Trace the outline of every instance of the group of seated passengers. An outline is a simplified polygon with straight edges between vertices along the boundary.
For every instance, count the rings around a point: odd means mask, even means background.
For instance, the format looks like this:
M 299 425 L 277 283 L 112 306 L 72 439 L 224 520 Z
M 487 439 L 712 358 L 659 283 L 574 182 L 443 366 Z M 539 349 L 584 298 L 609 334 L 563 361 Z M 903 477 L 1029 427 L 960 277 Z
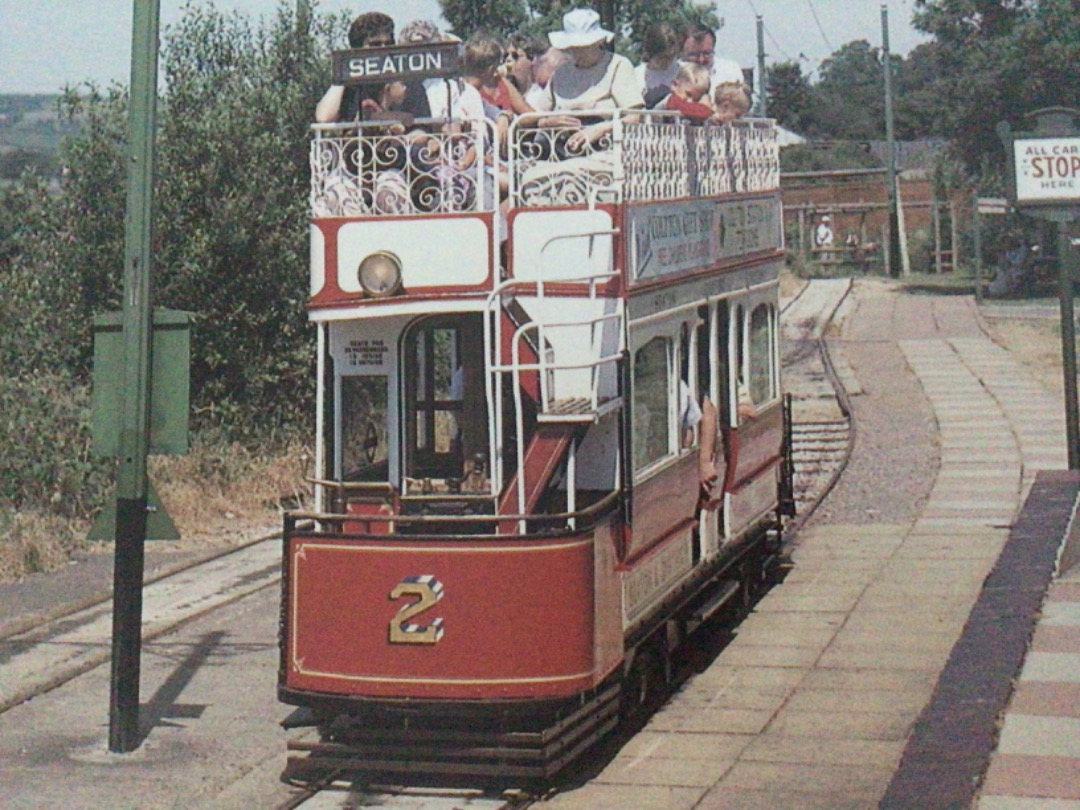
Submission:
M 715 37 L 710 29 L 696 27 L 683 36 L 669 23 L 660 23 L 650 27 L 643 38 L 642 47 L 645 61 L 636 67 L 636 74 L 643 89 L 643 97 L 646 108 L 671 110 L 696 123 L 727 123 L 744 115 L 749 111 L 750 99 L 740 68 L 730 60 L 717 60 L 714 53 Z
M 636 70 L 627 59 L 604 48 L 615 36 L 601 26 L 599 15 L 591 9 L 574 9 L 563 16 L 563 28 L 548 35 L 550 45 L 524 37 L 514 37 L 507 52 L 498 40 L 480 32 L 464 44 L 462 76 L 458 80 L 429 79 L 418 82 L 355 87 L 331 86 L 316 107 L 316 121 L 323 123 L 357 120 L 385 123 L 388 134 L 403 137 L 411 150 L 423 154 L 423 159 L 411 158 L 423 175 L 434 167 L 440 146 L 429 127 L 414 124 L 415 119 L 474 120 L 489 119 L 500 133 L 502 144 L 513 117 L 525 114 L 524 125 L 561 130 L 559 149 L 548 149 L 563 158 L 603 148 L 614 125 L 610 114 L 616 110 L 636 110 L 651 106 L 676 112 L 691 121 L 725 123 L 747 112 L 749 102 L 736 65 L 737 81 L 714 81 L 706 64 L 712 67 L 715 38 L 709 30 L 692 31 L 681 41 L 671 25 L 654 26 L 644 40 L 647 61 Z M 374 11 L 360 15 L 349 29 L 349 43 L 352 48 L 385 47 L 395 43 L 393 19 Z M 456 40 L 427 21 L 416 21 L 404 26 L 397 43 L 416 44 Z M 448 156 L 454 172 L 471 171 L 477 155 L 471 146 L 459 154 Z M 505 191 L 508 179 L 494 176 L 492 184 Z M 460 131 L 460 123 L 443 125 L 443 133 Z M 709 53 L 692 51 L 704 37 Z M 695 61 L 677 62 L 675 55 L 681 43 L 684 57 Z M 399 173 L 397 186 L 405 186 Z

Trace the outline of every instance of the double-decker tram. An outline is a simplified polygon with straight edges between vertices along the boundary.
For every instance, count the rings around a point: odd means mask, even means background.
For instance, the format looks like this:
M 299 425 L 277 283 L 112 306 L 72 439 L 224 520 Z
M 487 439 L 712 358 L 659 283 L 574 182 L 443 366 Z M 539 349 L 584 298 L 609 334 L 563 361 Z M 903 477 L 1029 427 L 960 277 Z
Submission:
M 319 741 L 294 742 L 286 777 L 300 780 L 331 765 L 378 774 L 457 775 L 542 779 L 552 775 L 662 691 L 673 657 L 701 623 L 730 601 L 744 600 L 758 585 L 778 542 L 786 474 L 785 410 L 779 382 L 778 278 L 783 262 L 777 142 L 771 121 L 745 120 L 722 126 L 690 126 L 667 114 L 609 112 L 611 135 L 582 153 L 566 152 L 566 131 L 521 116 L 503 133 L 487 121 L 426 121 L 418 135 L 379 122 L 315 125 L 311 151 L 311 294 L 307 310 L 317 329 L 318 376 L 315 509 L 285 515 L 279 697 L 300 708 L 286 725 L 315 724 Z

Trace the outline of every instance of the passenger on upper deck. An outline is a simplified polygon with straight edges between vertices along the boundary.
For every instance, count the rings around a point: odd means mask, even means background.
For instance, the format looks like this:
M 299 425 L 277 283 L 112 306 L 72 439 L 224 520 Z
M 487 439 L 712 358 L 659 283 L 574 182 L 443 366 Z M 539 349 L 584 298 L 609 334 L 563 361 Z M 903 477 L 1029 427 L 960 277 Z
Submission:
M 319 123 L 333 123 L 337 121 L 350 121 L 359 119 L 364 111 L 371 111 L 383 104 L 382 87 L 347 88 L 342 85 L 331 85 L 317 105 L 314 119 Z M 348 33 L 349 48 L 387 47 L 394 44 L 394 20 L 387 15 L 377 12 L 361 13 L 352 23 Z
M 714 88 L 713 103 L 715 111 L 713 120 L 722 124 L 738 119 L 747 113 L 750 107 L 750 100 L 744 84 L 740 83 L 721 83 Z
M 393 82 L 382 86 L 345 87 L 340 85 L 331 85 L 316 107 L 315 120 L 319 123 L 362 120 L 395 122 L 393 128 L 402 131 L 415 118 L 426 118 L 432 115 L 425 88 L 422 84 Z M 394 45 L 394 21 L 388 16 L 377 11 L 358 15 L 350 26 L 348 40 L 350 48 L 388 47 Z
M 477 32 L 465 43 L 463 65 L 463 78 L 477 89 L 485 103 L 489 108 L 489 118 L 494 118 L 490 111 L 492 107 L 508 116 L 533 112 L 533 108 L 527 103 L 515 83 L 508 80 L 505 54 L 501 43 L 494 37 L 483 32 Z
M 642 44 L 642 48 L 645 61 L 635 68 L 635 73 L 643 87 L 645 106 L 652 109 L 668 95 L 679 71 L 681 63 L 678 58 L 682 44 L 682 40 L 679 34 L 671 24 L 663 22 L 651 26 L 646 30 Z
M 612 111 L 620 109 L 641 109 L 644 105 L 642 92 L 629 60 L 604 49 L 603 44 L 612 40 L 615 35 L 601 26 L 599 15 L 591 9 L 574 9 L 563 16 L 563 29 L 548 34 L 552 46 L 566 52 L 569 57 L 554 73 L 548 88 L 553 110 L 582 111 Z M 605 116 L 595 123 L 588 124 L 589 115 L 577 116 L 554 115 L 540 119 L 539 126 L 580 127 L 566 143 L 569 152 L 581 152 L 585 146 L 594 144 L 612 131 L 612 119 Z
M 745 81 L 741 69 L 737 63 L 729 59 L 717 58 L 715 54 L 716 36 L 713 30 L 699 23 L 692 26 L 687 33 L 683 46 L 682 57 L 683 62 L 694 62 L 709 70 L 713 88 L 728 84 L 736 84 L 742 86 L 745 94 Z M 746 94 L 745 106 L 749 109 L 749 94 Z
M 459 79 L 428 78 L 420 83 L 424 91 L 429 117 L 441 119 L 458 118 L 480 118 L 484 116 L 482 99 L 476 89 Z M 456 40 L 440 33 L 438 28 L 433 22 L 425 20 L 415 20 L 404 26 L 399 37 L 399 43 L 405 45 L 430 43 Z
M 564 51 L 569 58 L 555 72 L 546 90 L 553 114 L 538 117 L 527 123 L 538 128 L 523 137 L 516 145 L 524 159 L 518 165 L 525 168 L 521 179 L 521 198 L 529 205 L 559 205 L 584 203 L 595 194 L 613 191 L 615 174 L 614 155 L 610 138 L 618 111 L 643 108 L 642 92 L 629 61 L 604 49 L 603 44 L 615 36 L 601 27 L 598 13 L 589 9 L 575 9 L 563 16 L 563 30 L 549 33 L 552 46 Z M 625 118 L 626 123 L 635 120 L 635 116 Z
M 526 102 L 536 111 L 551 111 L 553 102 L 547 91 L 552 76 L 565 59 L 563 52 L 551 46 L 549 41 L 525 35 L 517 34 L 512 37 L 508 54 L 508 79 L 514 82 L 523 93 Z
M 671 85 L 671 92 L 660 104 L 661 108 L 678 112 L 683 116 L 695 123 L 703 123 L 714 115 L 714 109 L 707 103 L 703 103 L 702 99 L 708 99 L 710 80 L 708 71 L 703 67 L 695 63 L 683 63 Z

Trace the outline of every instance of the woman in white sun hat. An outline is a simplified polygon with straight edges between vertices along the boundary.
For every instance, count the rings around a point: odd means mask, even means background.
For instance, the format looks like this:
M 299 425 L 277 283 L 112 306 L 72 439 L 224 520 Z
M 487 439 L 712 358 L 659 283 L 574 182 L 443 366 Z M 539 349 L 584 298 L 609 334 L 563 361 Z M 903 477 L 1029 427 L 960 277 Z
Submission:
M 591 9 L 574 9 L 563 16 L 563 30 L 549 32 L 549 39 L 553 47 L 566 53 L 569 58 L 556 70 L 547 88 L 553 110 L 580 111 L 608 111 L 643 108 L 644 104 L 641 87 L 634 74 L 634 68 L 630 61 L 605 49 L 603 45 L 614 39 L 614 34 L 601 26 L 599 14 Z M 568 151 L 579 151 L 587 145 L 595 143 L 613 128 L 610 116 L 586 126 L 589 116 L 554 115 L 540 120 L 540 126 L 581 127 L 567 142 Z

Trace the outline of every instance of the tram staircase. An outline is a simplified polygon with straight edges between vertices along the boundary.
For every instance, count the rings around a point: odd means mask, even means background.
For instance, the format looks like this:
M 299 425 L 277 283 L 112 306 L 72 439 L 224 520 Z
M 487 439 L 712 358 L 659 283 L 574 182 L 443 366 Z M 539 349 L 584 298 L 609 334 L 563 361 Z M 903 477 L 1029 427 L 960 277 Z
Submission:
M 539 279 L 507 279 L 488 296 L 485 315 L 485 342 L 489 358 L 488 403 L 496 422 L 495 436 L 505 436 L 503 396 L 512 391 L 512 434 L 524 437 L 526 430 L 526 396 L 536 410 L 535 427 L 527 442 L 517 442 L 516 469 L 507 482 L 503 476 L 501 447 L 494 454 L 493 472 L 502 487 L 497 514 L 509 516 L 532 514 L 560 469 L 567 469 L 567 512 L 574 512 L 576 488 L 572 463 L 563 464 L 574 457 L 576 445 L 591 426 L 621 410 L 623 403 L 619 382 L 618 364 L 624 355 L 625 307 L 611 285 L 620 273 L 610 269 L 569 277 L 564 274 L 553 280 L 545 280 L 542 261 Z M 503 523 L 502 532 L 525 531 L 524 519 Z M 512 385 L 503 387 L 503 379 L 509 375 Z M 598 234 L 575 234 L 575 238 Z

